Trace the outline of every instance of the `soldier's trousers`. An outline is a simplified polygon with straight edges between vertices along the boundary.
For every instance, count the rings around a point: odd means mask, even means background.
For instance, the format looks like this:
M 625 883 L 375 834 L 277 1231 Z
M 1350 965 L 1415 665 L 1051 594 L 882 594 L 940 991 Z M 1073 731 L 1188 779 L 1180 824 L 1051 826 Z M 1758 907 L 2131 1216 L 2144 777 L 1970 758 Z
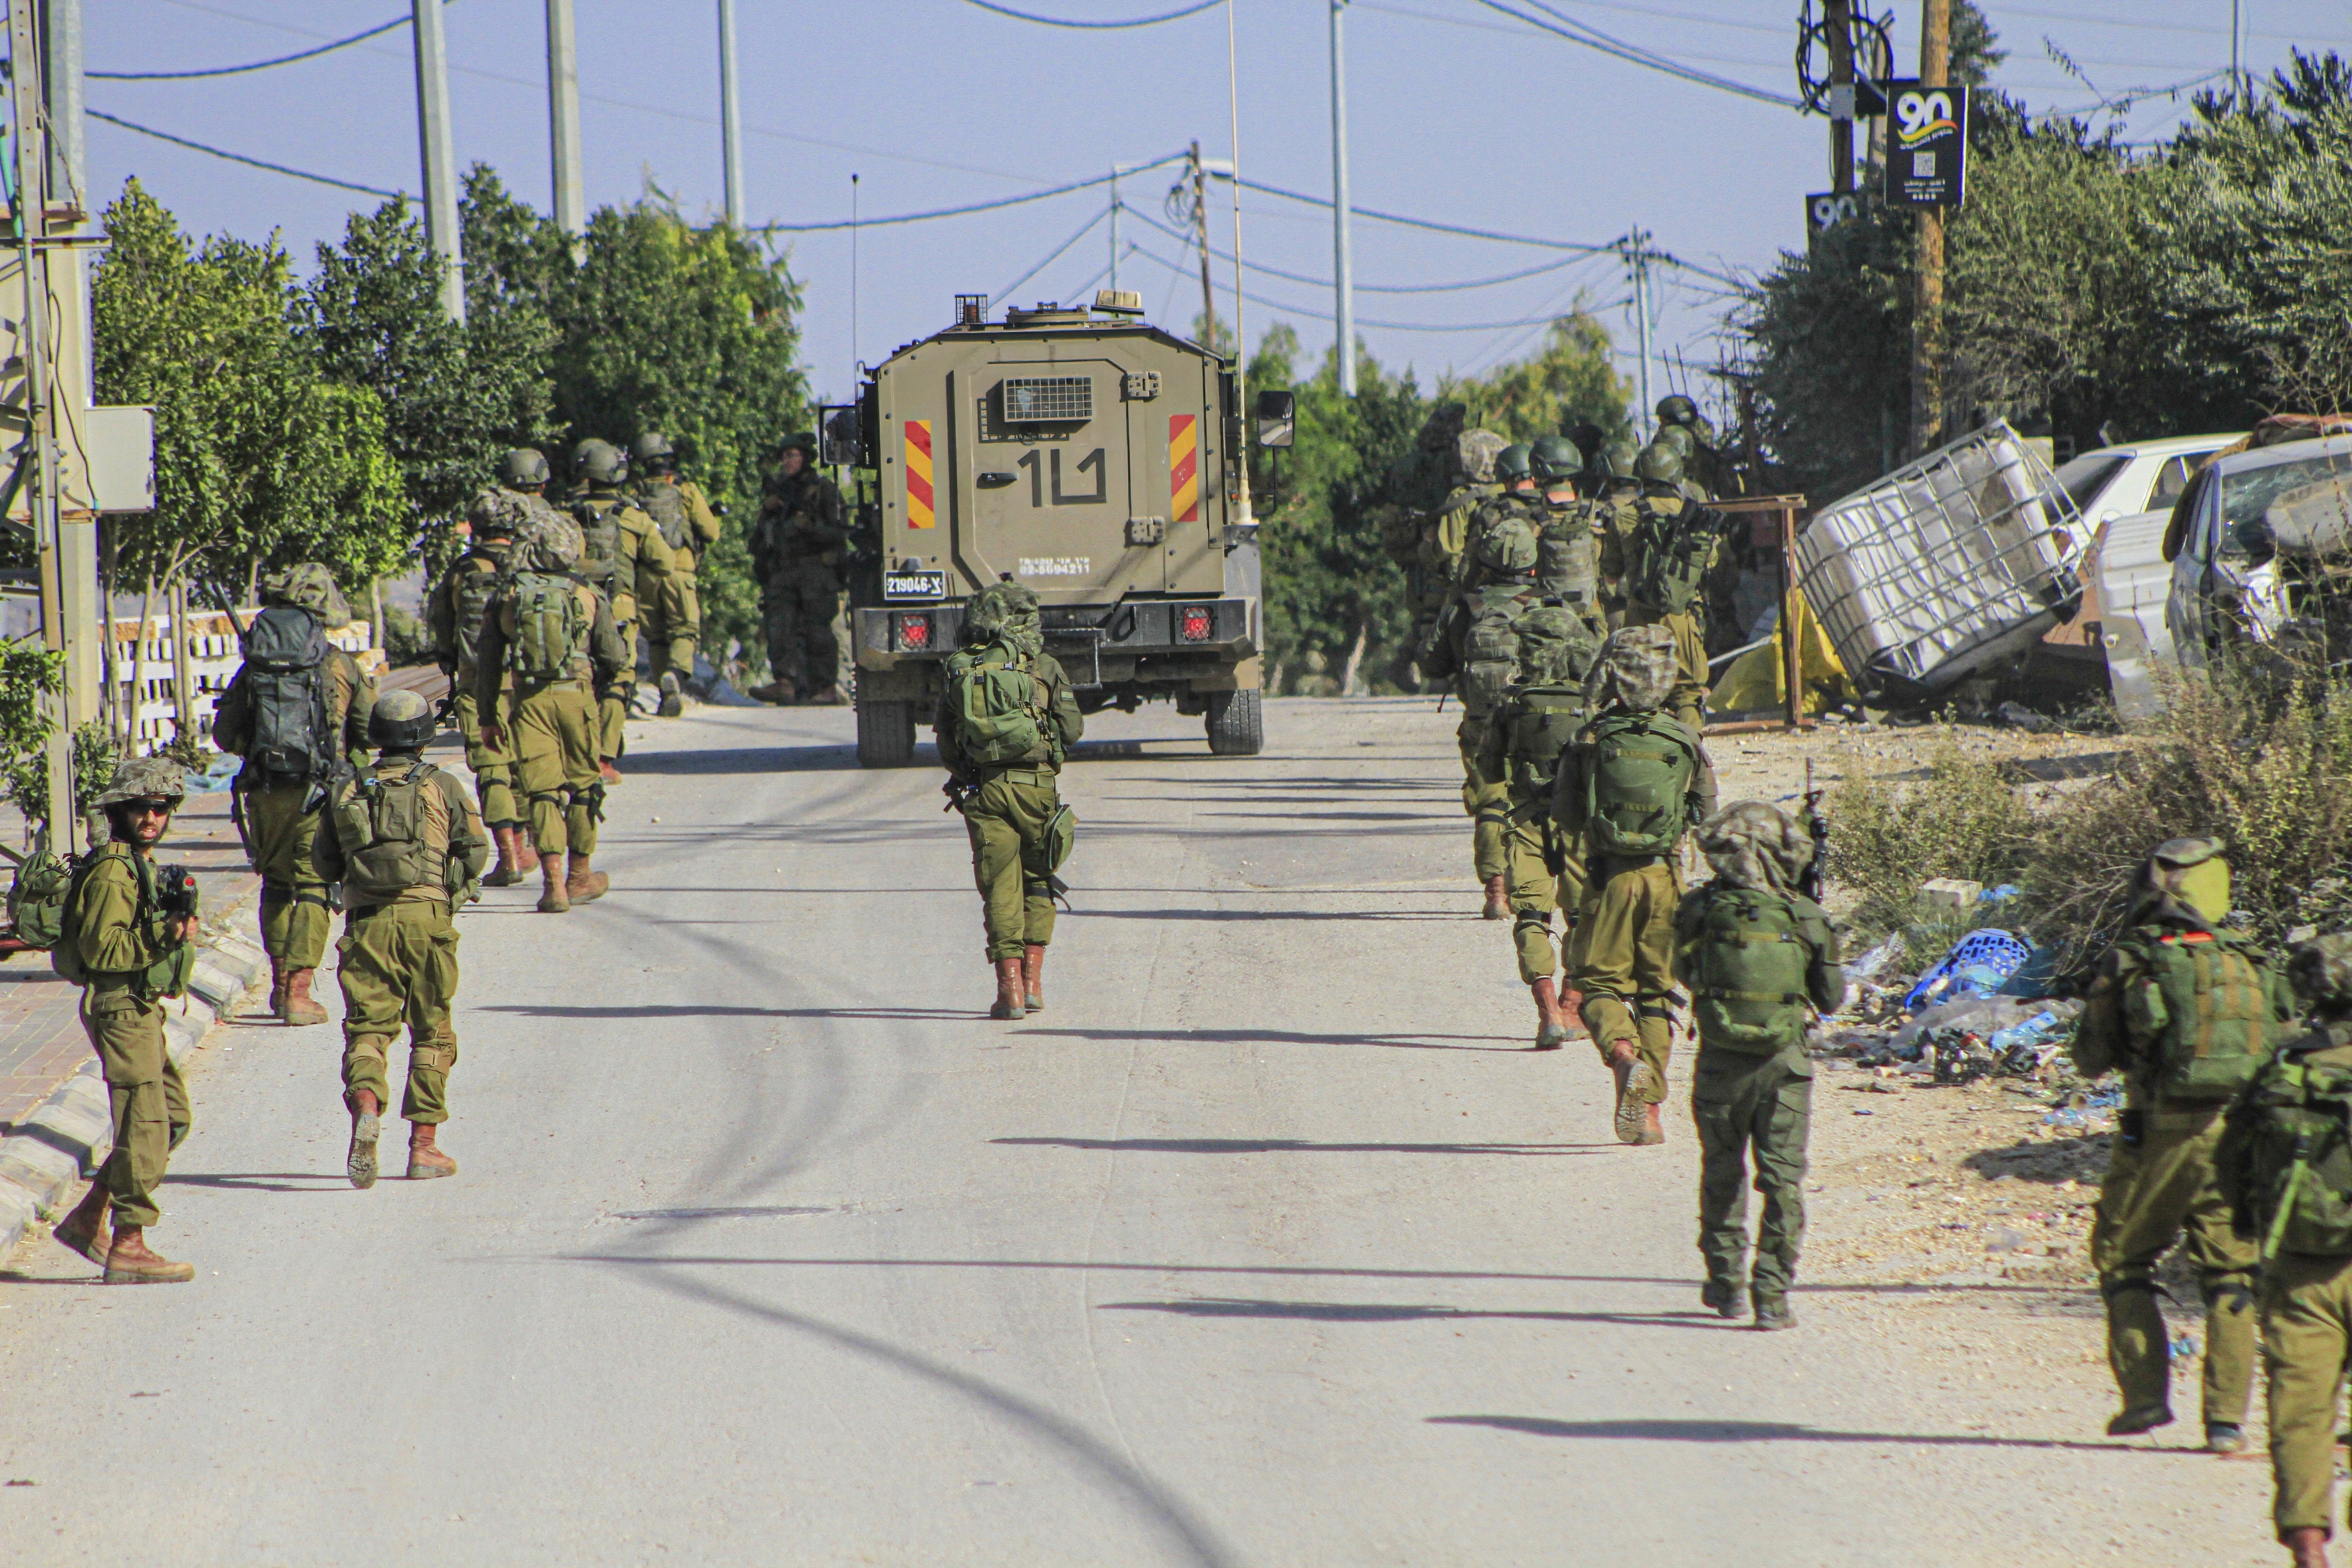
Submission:
M 1710 1281 L 1749 1283 L 1757 1297 L 1783 1296 L 1793 1284 L 1805 1220 L 1801 1187 L 1806 1170 L 1813 1070 L 1801 1050 L 1766 1056 L 1701 1047 L 1694 1069 L 1691 1108 L 1701 1148 L 1698 1243 Z M 1746 1186 L 1752 1155 L 1754 1187 L 1761 1201 L 1750 1281 L 1747 1275 Z
M 2089 1246 L 2105 1303 L 2111 1367 L 2126 1409 L 2169 1404 L 2169 1337 L 2157 1298 L 2156 1270 L 2160 1259 L 2179 1241 L 2196 1273 L 2206 1311 L 2202 1416 L 2208 1423 L 2242 1424 L 2250 1403 L 2256 1326 L 2252 1285 L 2259 1248 L 2233 1234 L 2231 1207 L 2215 1183 L 2214 1153 L 2222 1132 L 2222 1106 L 2132 1108 L 2125 1120 L 2142 1128 L 2136 1146 L 2120 1131 L 2113 1140 L 2110 1166 L 2096 1206 Z
M 595 699 L 583 681 L 565 680 L 519 687 L 514 696 L 513 745 L 516 756 L 516 789 L 527 802 L 532 839 L 541 854 L 593 854 L 597 840 L 596 809 L 602 799 L 602 777 L 598 767 L 599 716 Z
M 987 957 L 992 962 L 1022 956 L 1024 946 L 1051 944 L 1056 915 L 1050 891 L 1046 827 L 1060 808 L 1055 774 L 1046 769 L 1009 768 L 986 780 L 962 808 L 971 848 L 975 882 L 982 898 Z
M 503 732 L 504 747 L 494 751 L 480 740 L 478 700 L 468 684 L 460 686 L 452 706 L 452 717 L 464 742 L 467 765 L 475 776 L 478 800 L 485 823 L 491 826 L 519 825 L 525 818 L 514 790 L 514 766 L 511 703 L 502 696 L 498 719 Z
M 838 684 L 839 650 L 833 625 L 839 610 L 840 586 L 831 568 L 819 566 L 814 570 L 803 568 L 785 572 L 767 584 L 762 599 L 763 626 L 772 672 L 779 679 L 790 679 L 803 696 Z
M 643 626 L 634 609 L 639 601 L 633 598 L 627 602 L 633 607 L 627 620 L 616 619 L 616 628 L 623 646 L 627 652 L 628 664 L 593 700 L 596 715 L 594 743 L 601 760 L 617 759 L 625 752 L 625 727 L 636 688 L 636 664 L 638 636 Z
M 1673 988 L 1673 921 L 1683 890 L 1671 861 L 1662 857 L 1643 863 L 1598 862 L 1589 869 L 1588 890 L 1569 952 L 1574 987 L 1583 994 L 1584 1021 L 1605 1064 L 1613 1041 L 1631 1039 L 1652 1074 L 1651 1103 L 1663 1102 L 1671 1052 L 1671 1016 L 1666 1003 Z
M 261 933 L 266 952 L 287 969 L 315 969 L 325 956 L 332 923 L 328 883 L 313 863 L 314 842 L 323 820 L 322 810 L 304 810 L 314 789 L 306 781 L 263 786 L 240 791 L 250 853 L 263 882 L 259 908 Z
M 1462 794 L 1465 812 L 1474 822 L 1474 866 L 1481 883 L 1508 872 L 1505 854 L 1503 814 L 1508 801 L 1506 781 L 1486 779 L 1476 758 L 1484 741 L 1487 718 L 1465 715 L 1457 727 L 1457 740 L 1465 776 Z
M 79 1014 L 87 1035 L 98 1054 L 109 1092 L 113 1145 L 96 1178 L 112 1197 L 118 1225 L 146 1228 L 161 1218 L 152 1196 L 164 1176 L 169 1156 L 193 1124 L 184 1082 L 165 1050 L 164 1010 L 160 1002 L 141 1003 L 122 989 L 94 994 L 85 990 Z
M 1676 677 L 1669 692 L 1666 706 L 1677 719 L 1696 732 L 1703 727 L 1709 685 L 1704 629 L 1700 617 L 1695 612 L 1659 614 L 1654 622 L 1669 628 L 1674 637 L 1677 666 Z
M 446 901 L 424 899 L 352 911 L 339 949 L 339 977 L 345 1003 L 342 1078 L 347 1106 L 359 1090 L 371 1091 L 380 1107 L 388 1105 L 387 1053 L 404 1024 L 409 1035 L 408 1072 L 399 1114 L 412 1123 L 437 1124 L 447 1121 L 446 1079 L 457 1058 L 457 1042 L 450 1019 L 458 983 L 457 934 Z
M 662 580 L 658 595 L 640 601 L 644 616 L 644 629 L 656 681 L 665 673 L 675 672 L 682 682 L 692 675 L 700 636 L 700 610 L 695 571 L 676 564 Z
M 1548 799 L 1512 799 L 1504 821 L 1505 883 L 1514 918 L 1514 942 L 1522 984 L 1552 977 L 1560 971 L 1562 955 L 1554 939 L 1551 918 L 1556 910 L 1565 911 L 1570 934 L 1584 894 L 1582 866 L 1572 854 L 1566 857 L 1566 871 L 1553 873 L 1546 857 L 1555 835 L 1551 830 Z
M 2269 1440 L 2274 1483 L 2274 1525 L 2280 1536 L 2304 1526 L 2331 1530 L 2338 1411 L 2352 1341 L 2352 1258 L 2280 1253 L 2263 1266 L 2262 1339 L 2268 1373 Z

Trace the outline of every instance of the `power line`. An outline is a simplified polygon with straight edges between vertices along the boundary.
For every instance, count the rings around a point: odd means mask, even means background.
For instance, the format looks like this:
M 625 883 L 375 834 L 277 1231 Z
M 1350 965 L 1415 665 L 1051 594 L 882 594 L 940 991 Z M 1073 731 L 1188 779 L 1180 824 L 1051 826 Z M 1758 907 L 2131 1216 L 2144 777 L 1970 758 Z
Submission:
M 206 154 L 281 174 L 340 189 L 389 198 L 413 195 L 409 193 L 363 184 L 278 164 L 193 141 L 147 126 L 138 124 L 95 109 L 85 108 L 86 115 L 132 131 Z
M 1462 281 L 1398 286 L 1383 286 L 1358 283 L 1352 286 L 1359 292 L 1409 294 L 1454 292 L 1523 280 L 1592 259 L 1593 252 L 1564 257 L 1517 271 L 1487 277 Z M 1327 288 L 1336 287 L 1331 277 L 1297 274 L 1254 261 L 1245 264 L 1249 271 L 1315 287 Z M 1140 208 L 1126 208 L 1147 225 L 1181 243 L 1192 243 L 1189 236 L 1152 218 Z M 1231 253 L 1212 246 L 1212 256 L 1230 266 L 1234 259 Z
M 1789 109 L 1801 109 L 1801 100 L 1682 65 L 1669 57 L 1621 40 L 1568 16 L 1538 0 L 1527 0 L 1565 26 L 1515 9 L 1498 0 L 1475 0 L 1476 4 L 1518 20 L 1530 26 L 1633 64 L 1701 85 Z
M 274 58 L 227 67 L 171 71 L 127 71 L 87 70 L 84 75 L 91 78 L 131 81 L 140 80 L 167 80 L 225 77 L 261 70 L 309 59 L 354 45 L 411 24 L 413 17 L 401 16 L 356 34 L 296 53 Z
M 1555 315 L 1507 321 L 1448 324 L 1417 323 L 1357 319 L 1358 326 L 1396 330 L 1439 333 L 1481 331 L 1548 325 L 1560 317 Z M 1337 320 L 1332 312 L 1295 306 L 1243 289 L 1243 298 L 1273 309 L 1327 321 Z M 1134 251 L 1181 277 L 1191 269 L 1139 246 Z M 1592 308 L 1596 309 L 1612 308 L 1626 302 L 1620 299 Z
M 1087 30 L 1109 30 L 1145 27 L 1190 16 L 1213 8 L 1224 0 L 1203 0 L 1186 7 L 1159 15 L 1133 19 L 1097 21 L 1060 18 L 1021 12 L 988 0 L 965 0 L 969 4 L 986 11 L 1018 20 L 1061 28 Z
M 1119 175 L 1106 174 L 1040 191 L 962 206 L 858 220 L 857 227 L 872 227 L 907 224 L 1002 209 L 1102 185 Z M 803 233 L 841 230 L 853 226 L 848 219 L 829 222 L 799 224 L 772 223 L 753 226 L 749 233 Z M 1171 154 L 1150 163 L 1127 169 L 1124 173 L 1130 174 L 1180 161 L 1184 154 Z
M 1066 253 L 1108 215 L 1110 210 L 1107 207 L 1097 213 L 1045 257 L 1013 281 L 989 297 L 992 302 L 1008 300 L 1013 292 Z
M 1582 4 L 1601 9 L 1625 12 L 1647 17 L 1687 21 L 1702 25 L 1770 35 L 1776 38 L 1787 36 L 1786 26 L 1738 21 L 1724 17 L 1601 0 L 1579 0 Z M 1518 29 L 1496 24 L 1444 16 L 1380 3 L 1376 0 L 1349 0 L 1357 8 L 1461 27 L 1517 35 Z

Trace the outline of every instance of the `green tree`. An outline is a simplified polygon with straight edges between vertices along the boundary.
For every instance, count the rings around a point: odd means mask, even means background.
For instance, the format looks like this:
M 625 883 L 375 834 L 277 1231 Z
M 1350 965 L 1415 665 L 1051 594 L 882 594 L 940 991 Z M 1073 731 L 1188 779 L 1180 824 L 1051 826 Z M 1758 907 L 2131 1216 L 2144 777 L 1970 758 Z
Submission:
M 1580 308 L 1551 323 L 1539 348 L 1530 358 L 1498 367 L 1483 377 L 1441 378 L 1435 399 L 1461 401 L 1465 406 L 1468 428 L 1486 428 L 1513 442 L 1530 442 L 1543 434 L 1561 433 L 1586 420 L 1613 434 L 1628 429 L 1629 382 L 1613 369 L 1607 329 Z

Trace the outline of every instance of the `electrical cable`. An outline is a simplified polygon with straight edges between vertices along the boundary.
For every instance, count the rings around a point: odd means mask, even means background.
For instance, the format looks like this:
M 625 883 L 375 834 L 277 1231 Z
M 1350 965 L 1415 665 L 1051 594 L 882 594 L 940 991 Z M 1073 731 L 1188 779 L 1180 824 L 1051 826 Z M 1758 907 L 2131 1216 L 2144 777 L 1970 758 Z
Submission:
M 988 297 L 990 303 L 1008 301 L 1013 292 L 1058 258 L 1108 216 L 1110 209 L 1107 206 L 1089 219 L 1044 258 L 1010 284 Z
M 1559 317 L 1527 318 L 1512 321 L 1451 324 L 1412 323 L 1357 318 L 1356 325 L 1384 329 L 1438 333 L 1484 331 L 1548 325 Z M 1243 298 L 1276 310 L 1329 321 L 1337 319 L 1332 312 L 1295 306 L 1244 290 Z M 1187 275 L 1190 269 L 1138 246 L 1133 251 L 1181 277 Z M 1590 308 L 1598 310 L 1616 308 L 1627 301 L 1615 300 Z
M 884 226 L 964 215 L 1011 207 L 1105 184 L 1114 179 L 1181 161 L 1187 155 L 1179 152 L 1140 166 L 1128 168 L 1119 174 L 1108 173 L 1063 185 L 992 201 L 955 207 L 860 220 L 859 227 Z M 807 233 L 846 229 L 852 225 L 847 219 L 818 223 L 790 224 L 776 222 L 749 226 L 748 233 Z
M 133 122 L 95 109 L 86 108 L 84 113 L 94 119 L 194 151 L 281 174 L 344 190 L 390 198 L 404 196 L 415 200 L 411 193 L 372 186 L 286 166 L 205 144 Z
M 1083 30 L 1110 30 L 1145 27 L 1191 16 L 1223 4 L 1224 0 L 1199 0 L 1198 4 L 1156 16 L 1123 20 L 1094 21 L 1060 18 L 1021 12 L 988 0 L 966 0 L 966 3 L 983 10 L 1017 20 L 1055 27 Z
M 1566 16 L 1538 0 L 1528 0 L 1566 26 L 1517 10 L 1498 0 L 1473 0 L 1476 4 L 1520 21 L 1530 26 L 1633 64 L 1697 84 L 1785 108 L 1801 108 L 1798 99 L 1690 68 L 1665 57 L 1641 48 Z
M 1409 294 L 1454 292 L 1514 282 L 1552 272 L 1591 258 L 1590 255 L 1571 256 L 1512 273 L 1457 282 L 1397 286 L 1385 286 L 1354 283 L 1354 291 L 1361 293 Z M 1336 286 L 1333 278 L 1297 274 L 1255 262 L 1246 263 L 1249 271 L 1311 287 L 1328 288 Z M 1152 218 L 1140 208 L 1129 206 L 1125 209 L 1163 235 L 1185 244 L 1193 243 L 1189 236 Z M 1212 247 L 1212 255 L 1218 260 L 1231 265 L 1234 258 L 1230 253 Z
M 89 70 L 84 73 L 89 78 L 128 81 L 142 80 L 171 80 L 224 77 L 252 72 L 312 58 L 354 45 L 413 23 L 413 16 L 401 16 L 359 33 L 288 56 L 228 67 L 165 71 L 125 71 Z

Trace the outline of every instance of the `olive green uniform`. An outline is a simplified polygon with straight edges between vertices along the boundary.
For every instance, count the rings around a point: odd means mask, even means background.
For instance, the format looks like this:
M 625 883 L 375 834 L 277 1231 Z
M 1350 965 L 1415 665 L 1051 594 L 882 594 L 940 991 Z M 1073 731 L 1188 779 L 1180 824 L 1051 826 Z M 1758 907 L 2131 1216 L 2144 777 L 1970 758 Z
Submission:
M 1643 601 L 1629 587 L 1626 601 L 1626 625 L 1664 625 L 1674 636 L 1678 674 L 1666 706 L 1683 724 L 1696 731 L 1703 727 L 1709 672 L 1706 645 L 1706 596 L 1701 591 L 1679 609 Z M 1618 562 L 1622 570 L 1633 567 L 1643 538 L 1660 531 L 1652 519 L 1667 528 L 1692 510 L 1690 503 L 1675 486 L 1650 484 L 1636 504 L 1633 541 Z M 1710 549 L 1707 559 L 1710 570 L 1719 550 Z
M 263 881 L 259 918 L 266 952 L 289 970 L 312 970 L 323 960 L 332 921 L 329 883 L 318 875 L 312 856 L 325 790 L 316 781 L 294 780 L 236 785 L 248 856 Z M 331 646 L 321 671 L 330 728 L 354 766 L 365 758 L 367 725 L 375 699 L 374 686 L 350 654 Z M 249 743 L 252 722 L 242 668 L 219 701 L 213 728 L 214 742 L 224 751 L 244 756 Z
M 992 963 L 1024 956 L 1025 946 L 1050 946 L 1055 925 L 1047 828 L 1061 809 L 1056 780 L 1065 755 L 1083 736 L 1084 721 L 1065 672 L 1052 654 L 1030 654 L 1029 674 L 1044 687 L 1051 733 L 1033 755 L 1009 766 L 986 768 L 971 764 L 956 743 L 952 713 L 944 695 L 934 716 L 934 728 L 942 762 L 955 778 L 977 789 L 961 803 L 971 843 L 975 883 L 982 899 L 987 959 Z
M 2206 1308 L 2202 1416 L 2207 1424 L 2242 1425 L 2250 1402 L 2256 1327 L 2252 1290 L 2258 1246 L 2234 1233 L 2231 1208 L 2217 1180 L 2215 1156 L 2224 1130 L 2223 1103 L 2169 1102 L 2158 1085 L 2160 1043 L 2128 1001 L 2149 971 L 2151 945 L 2202 932 L 2195 915 L 2173 905 L 2121 936 L 2103 960 L 2089 989 L 2072 1051 L 2077 1069 L 2087 1078 L 2118 1068 L 2126 1074 L 2126 1104 L 2096 1207 L 2089 1244 L 2106 1308 L 2110 1363 L 2126 1412 L 2169 1404 L 2169 1335 L 2156 1300 L 2158 1263 L 2176 1243 L 2184 1243 Z M 2293 1015 L 2293 994 L 2275 969 L 2266 969 L 2272 1011 L 2282 1023 Z
M 1562 693 L 1536 691 L 1515 685 L 1486 731 L 1477 764 L 1483 775 L 1503 780 L 1506 799 L 1502 819 L 1506 889 L 1514 919 L 1514 944 L 1522 984 L 1554 977 L 1561 968 L 1561 955 L 1555 946 L 1552 921 L 1555 911 L 1566 911 L 1571 932 L 1585 894 L 1585 874 L 1580 847 L 1559 833 L 1551 818 L 1552 794 L 1559 751 L 1546 755 L 1545 730 L 1538 712 L 1538 704 L 1564 703 Z
M 583 646 L 574 651 L 564 675 L 532 679 L 509 671 L 509 647 L 517 629 L 515 599 L 509 593 L 495 601 L 483 630 L 476 692 L 478 704 L 495 703 L 505 683 L 511 680 L 512 734 L 506 738 L 516 758 L 516 788 L 527 806 L 532 839 L 541 854 L 593 856 L 604 789 L 599 764 L 603 734 L 595 691 L 616 681 L 628 655 L 611 606 L 600 593 L 574 578 L 570 585 L 581 602 L 589 629 Z
M 411 754 L 388 753 L 360 779 L 342 783 L 329 806 L 331 819 L 353 809 L 366 821 L 362 783 L 380 789 L 418 780 L 416 844 L 397 886 L 358 876 L 340 834 L 331 830 L 319 834 L 317 853 L 320 873 L 346 885 L 349 909 L 337 971 L 345 1003 L 342 1080 L 347 1107 L 361 1090 L 373 1093 L 378 1106 L 389 1104 L 386 1055 L 404 1023 L 411 1043 L 401 1116 L 409 1122 L 436 1124 L 447 1121 L 446 1080 L 457 1059 L 457 1040 L 450 1020 L 458 983 L 457 935 L 452 918 L 453 902 L 471 899 L 484 867 L 488 841 L 481 821 L 457 780 Z
M 1514 615 L 1539 601 L 1530 580 L 1498 580 L 1482 572 L 1480 584 L 1457 596 L 1449 607 L 1426 672 L 1435 677 L 1454 676 L 1463 715 L 1455 732 L 1464 774 L 1462 795 L 1465 811 L 1474 823 L 1474 866 L 1480 882 L 1508 875 L 1504 826 L 1508 811 L 1507 781 L 1498 773 L 1489 773 L 1483 760 L 1496 698 L 1472 676 L 1467 644 L 1472 625 L 1491 607 L 1499 607 Z
M 640 508 L 654 520 L 670 554 L 670 568 L 640 605 L 655 678 L 674 672 L 681 682 L 692 676 L 701 628 L 698 578 L 698 564 L 720 538 L 721 523 L 698 483 L 655 474 L 636 481 L 631 488 Z
M 119 840 L 97 848 L 70 894 L 65 921 L 87 979 L 79 1014 L 108 1084 L 113 1145 L 97 1178 L 112 1198 L 118 1225 L 149 1227 L 160 1218 L 152 1195 L 164 1177 L 169 1154 L 184 1138 L 193 1122 L 185 1084 L 166 1050 L 164 998 L 183 994 L 194 962 L 192 947 L 165 941 L 152 886 L 152 862 Z
M 763 627 L 772 673 L 803 696 L 837 685 L 840 653 L 834 631 L 843 584 L 839 570 L 850 534 L 844 500 L 835 482 L 811 464 L 792 478 L 777 475 L 769 480 L 749 542 L 753 566 L 761 585 Z
M 625 724 L 635 691 L 636 643 L 646 605 L 660 601 L 672 569 L 672 553 L 655 521 L 619 487 L 592 484 L 573 507 L 588 549 L 578 569 L 581 576 L 602 585 L 616 637 L 626 654 L 615 668 L 601 668 L 592 697 L 597 713 L 596 743 L 600 760 L 608 761 L 622 755 Z
M 491 584 L 505 570 L 512 547 L 509 541 L 477 539 L 435 586 L 426 602 L 426 622 L 435 639 L 438 662 L 451 681 L 451 717 L 463 742 L 468 768 L 475 776 L 480 815 L 491 826 L 520 825 L 524 815 L 516 797 L 511 733 L 502 733 L 502 746 L 493 750 L 479 737 L 483 711 L 477 689 L 480 621 L 467 624 L 463 606 L 486 604 Z M 498 706 L 487 716 L 505 732 L 511 730 L 511 678 L 503 681 Z

